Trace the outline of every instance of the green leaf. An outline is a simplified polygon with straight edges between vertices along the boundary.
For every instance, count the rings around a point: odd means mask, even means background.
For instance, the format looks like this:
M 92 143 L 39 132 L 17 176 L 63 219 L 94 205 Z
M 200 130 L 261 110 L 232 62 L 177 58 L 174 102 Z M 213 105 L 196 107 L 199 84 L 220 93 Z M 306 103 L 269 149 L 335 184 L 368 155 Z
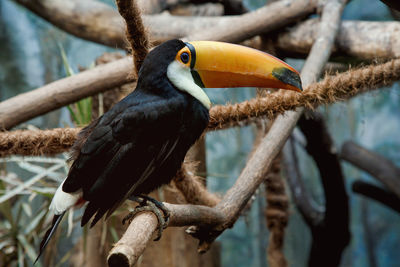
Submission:
M 118 242 L 119 239 L 118 234 L 116 230 L 112 225 L 109 229 L 113 239 L 113 242 Z
M 22 202 L 22 207 L 25 213 L 28 217 L 31 217 L 32 215 L 32 210 L 29 204 L 24 202 L 23 204 Z
M 20 244 L 18 244 L 18 265 L 19 267 L 23 267 L 24 265 L 24 261 L 25 261 L 24 257 L 25 253 L 24 255 L 23 250 Z
M 12 209 L 9 201 L 5 201 L 5 202 L 0 203 L 0 212 L 8 221 L 11 225 L 14 225 L 14 221 L 12 213 Z M 5 190 L 5 187 L 3 181 L 0 180 L 0 190 Z
M 67 76 L 71 76 L 75 74 L 73 70 L 70 66 L 64 49 L 61 43 L 58 43 L 58 44 L 60 51 L 64 67 Z

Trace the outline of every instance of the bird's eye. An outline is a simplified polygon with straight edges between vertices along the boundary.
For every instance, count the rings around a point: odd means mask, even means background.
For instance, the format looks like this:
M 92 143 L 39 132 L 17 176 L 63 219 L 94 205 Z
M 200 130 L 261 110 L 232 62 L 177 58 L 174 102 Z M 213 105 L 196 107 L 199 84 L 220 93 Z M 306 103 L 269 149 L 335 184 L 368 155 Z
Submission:
M 183 52 L 185 53 L 182 53 L 180 57 L 182 62 L 185 64 L 189 62 L 189 58 L 190 58 L 188 53 L 187 52 Z

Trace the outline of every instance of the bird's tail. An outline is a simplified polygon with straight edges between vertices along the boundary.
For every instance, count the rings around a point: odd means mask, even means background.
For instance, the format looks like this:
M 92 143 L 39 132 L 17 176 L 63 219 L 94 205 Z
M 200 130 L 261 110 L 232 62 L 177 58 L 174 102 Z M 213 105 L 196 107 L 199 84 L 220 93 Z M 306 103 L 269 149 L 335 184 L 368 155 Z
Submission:
M 51 229 L 48 229 L 44 236 L 42 241 L 40 245 L 39 254 L 36 259 L 34 263 L 34 266 L 42 254 L 42 253 L 46 247 L 51 238 L 55 232 L 55 231 L 62 219 L 66 211 L 65 211 L 58 215 L 54 215 L 52 224 L 50 228 Z

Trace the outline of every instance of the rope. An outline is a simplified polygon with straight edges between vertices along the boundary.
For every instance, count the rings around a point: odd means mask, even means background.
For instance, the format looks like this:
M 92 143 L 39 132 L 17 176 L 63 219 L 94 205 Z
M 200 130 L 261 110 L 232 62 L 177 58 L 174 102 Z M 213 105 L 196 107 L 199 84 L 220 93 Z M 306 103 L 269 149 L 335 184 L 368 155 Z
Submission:
M 247 124 L 256 118 L 262 117 L 272 119 L 278 115 L 283 113 L 287 110 L 293 110 L 302 106 L 311 109 L 323 104 L 328 104 L 347 99 L 355 95 L 389 85 L 400 79 L 400 59 L 395 59 L 386 63 L 378 65 L 373 65 L 339 74 L 335 76 L 328 76 L 320 82 L 310 85 L 303 93 L 285 92 L 286 93 L 279 92 L 240 103 L 222 106 L 223 105 L 214 106 L 210 111 L 210 121 L 208 126 L 208 130 L 217 130 L 239 125 Z M 23 155 L 51 155 L 66 151 L 71 147 L 80 129 L 64 129 L 41 130 L 41 131 L 20 130 L 0 133 L 0 157 L 16 154 Z
M 149 46 L 150 46 L 148 38 L 147 33 L 143 24 L 141 17 L 139 8 L 135 0 L 117 0 L 116 3 L 120 14 L 124 19 L 126 23 L 126 35 L 127 39 L 131 46 L 133 53 L 133 58 L 134 62 L 135 72 L 137 74 L 146 56 L 149 51 Z
M 211 207 L 215 206 L 220 200 L 218 196 L 214 194 L 209 192 L 205 186 L 201 181 L 202 178 L 195 175 L 195 163 L 185 162 L 182 167 L 174 178 L 174 182 L 175 186 L 183 195 L 187 203 L 199 205 L 203 205 Z
M 270 171 L 267 176 L 265 181 L 267 205 L 265 212 L 267 226 L 270 231 L 267 253 L 268 266 L 275 267 L 283 267 L 287 266 L 287 262 L 283 253 L 283 249 L 285 228 L 287 226 L 289 214 L 288 211 L 288 205 L 289 201 L 285 191 L 285 185 L 280 174 L 281 168 L 280 166 L 281 160 L 280 154 L 273 162 Z
M 61 153 L 67 151 L 73 144 L 80 129 L 74 128 L 57 128 L 59 129 L 45 130 L 19 130 L 8 132 L 4 132 L 0 133 L 0 156 L 2 157 L 15 154 L 24 155 L 33 155 L 37 156 L 46 154 L 47 155 L 51 155 Z

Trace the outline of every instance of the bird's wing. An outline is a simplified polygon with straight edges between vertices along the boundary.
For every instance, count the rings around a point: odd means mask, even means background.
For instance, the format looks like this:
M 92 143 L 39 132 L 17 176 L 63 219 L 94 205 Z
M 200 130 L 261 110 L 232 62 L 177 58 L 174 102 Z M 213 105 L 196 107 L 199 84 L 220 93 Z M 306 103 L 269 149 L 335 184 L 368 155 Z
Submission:
M 171 155 L 179 139 L 178 130 L 186 105 L 183 97 L 178 96 L 171 98 L 157 98 L 156 100 L 120 108 L 118 112 L 112 110 L 115 114 L 106 116 L 98 122 L 82 147 L 78 156 L 71 167 L 69 174 L 63 186 L 63 192 L 73 192 L 83 189 L 83 198 L 89 202 L 82 220 L 83 225 L 97 212 L 96 216 L 92 223 L 92 225 L 109 210 L 114 208 L 129 196 L 137 186 L 144 182 L 153 172 L 162 163 Z

